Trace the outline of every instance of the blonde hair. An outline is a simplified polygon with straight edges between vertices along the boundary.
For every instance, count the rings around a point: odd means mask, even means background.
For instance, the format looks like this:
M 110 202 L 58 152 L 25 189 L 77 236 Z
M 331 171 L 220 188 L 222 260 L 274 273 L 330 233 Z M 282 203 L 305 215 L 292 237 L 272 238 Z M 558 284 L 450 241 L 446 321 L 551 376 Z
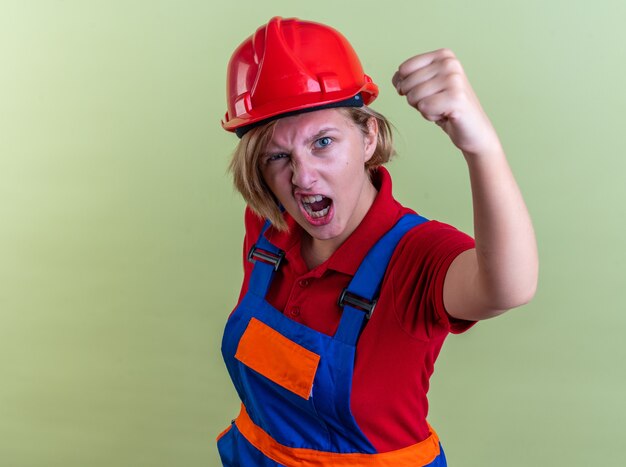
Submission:
M 248 205 L 256 214 L 269 220 L 275 228 L 282 231 L 287 230 L 287 225 L 283 217 L 278 204 L 273 194 L 266 184 L 261 173 L 260 160 L 267 146 L 272 139 L 277 120 L 273 120 L 264 125 L 253 128 L 243 135 L 233 153 L 229 168 L 232 174 L 235 187 L 241 194 Z M 373 117 L 378 125 L 377 144 L 373 156 L 365 163 L 365 168 L 371 172 L 388 161 L 395 153 L 393 142 L 391 124 L 385 117 L 367 106 L 361 107 L 344 107 L 336 109 L 348 116 L 359 129 L 366 135 L 369 131 L 368 123 Z

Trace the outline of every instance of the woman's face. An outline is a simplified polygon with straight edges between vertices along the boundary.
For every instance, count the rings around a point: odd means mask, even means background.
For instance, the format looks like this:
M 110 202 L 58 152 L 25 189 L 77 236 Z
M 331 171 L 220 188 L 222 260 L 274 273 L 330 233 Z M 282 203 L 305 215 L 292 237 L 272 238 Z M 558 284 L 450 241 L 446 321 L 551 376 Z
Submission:
M 365 162 L 371 158 L 376 146 L 377 129 L 375 119 L 371 120 L 368 134 L 364 134 L 348 116 L 336 109 L 326 109 L 278 119 L 272 139 L 260 160 L 262 176 L 277 199 L 287 211 L 312 238 L 314 242 L 327 242 L 336 249 L 357 227 L 373 203 L 376 193 L 365 168 Z

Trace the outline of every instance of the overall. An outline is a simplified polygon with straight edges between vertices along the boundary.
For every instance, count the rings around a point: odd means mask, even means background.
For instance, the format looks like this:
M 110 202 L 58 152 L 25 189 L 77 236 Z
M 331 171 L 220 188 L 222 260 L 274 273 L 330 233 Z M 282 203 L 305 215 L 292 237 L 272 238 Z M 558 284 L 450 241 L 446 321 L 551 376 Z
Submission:
M 249 256 L 255 263 L 246 294 L 227 322 L 222 343 L 222 351 L 226 365 L 242 403 L 240 415 L 218 438 L 218 448 L 223 465 L 228 467 L 311 466 L 333 466 L 446 467 L 446 460 L 437 436 L 433 430 L 428 438 L 414 445 L 380 454 L 361 431 L 350 411 L 350 396 L 357 340 L 366 321 L 371 315 L 386 268 L 398 242 L 406 232 L 427 220 L 417 215 L 406 215 L 381 238 L 367 254 L 349 285 L 341 294 L 339 304 L 344 307 L 340 323 L 334 336 L 328 336 L 292 320 L 264 300 L 274 273 L 278 268 L 283 254 L 264 237 L 267 222 Z

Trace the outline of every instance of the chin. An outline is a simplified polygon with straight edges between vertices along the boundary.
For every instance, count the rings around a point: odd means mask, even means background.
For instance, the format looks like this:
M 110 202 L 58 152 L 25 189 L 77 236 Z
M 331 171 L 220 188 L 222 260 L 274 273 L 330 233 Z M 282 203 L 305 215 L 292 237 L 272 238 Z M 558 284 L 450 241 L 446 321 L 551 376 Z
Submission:
M 338 226 L 329 225 L 321 226 L 316 227 L 316 226 L 307 225 L 305 229 L 310 236 L 315 239 L 321 241 L 334 239 L 338 237 L 343 233 L 344 229 Z

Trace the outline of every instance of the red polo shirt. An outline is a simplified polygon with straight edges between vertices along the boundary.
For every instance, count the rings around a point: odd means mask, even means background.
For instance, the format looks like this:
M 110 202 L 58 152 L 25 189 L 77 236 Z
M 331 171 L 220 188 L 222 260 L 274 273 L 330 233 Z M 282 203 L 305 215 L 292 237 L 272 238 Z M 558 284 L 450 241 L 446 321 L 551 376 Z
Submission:
M 352 413 L 364 433 L 380 453 L 399 449 L 423 440 L 430 434 L 426 421 L 428 408 L 427 393 L 434 364 L 448 332 L 461 333 L 475 323 L 454 319 L 448 315 L 443 304 L 443 284 L 449 265 L 458 254 L 474 246 L 473 239 L 450 226 L 436 221 L 430 221 L 411 230 L 399 243 L 390 261 L 381 289 L 381 293 L 374 313 L 361 335 L 357 347 L 351 402 Z M 328 260 L 312 270 L 308 270 L 300 253 L 301 240 L 303 229 L 286 213 L 290 232 L 279 232 L 270 227 L 265 235 L 276 246 L 285 252 L 285 259 L 275 277 L 266 298 L 270 304 L 292 319 L 328 335 L 333 335 L 338 327 L 341 311 L 337 304 L 339 294 L 349 283 L 364 257 L 377 240 L 393 226 L 402 215 L 415 212 L 399 204 L 392 196 L 391 179 L 387 170 L 381 166 L 373 178 L 378 194 L 372 206 L 359 226 Z M 264 221 L 247 209 L 245 217 L 244 266 L 245 273 L 240 299 L 246 293 L 253 264 L 246 260 L 247 253 L 256 241 Z

